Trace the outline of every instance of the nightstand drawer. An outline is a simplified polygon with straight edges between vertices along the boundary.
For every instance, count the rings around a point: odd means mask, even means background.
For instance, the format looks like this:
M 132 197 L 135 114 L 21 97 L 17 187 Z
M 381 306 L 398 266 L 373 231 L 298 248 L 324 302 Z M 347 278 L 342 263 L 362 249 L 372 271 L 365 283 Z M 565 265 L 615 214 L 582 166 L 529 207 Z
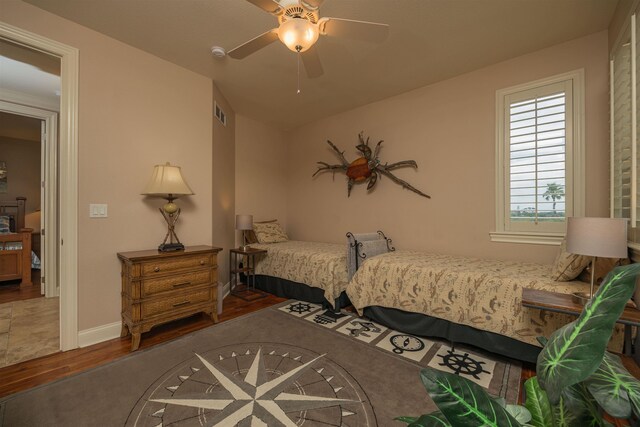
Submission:
M 179 258 L 158 260 L 142 264 L 142 276 L 151 277 L 173 272 L 184 270 L 190 270 L 198 267 L 215 266 L 212 255 L 202 254 L 204 255 L 199 255 Z
M 162 313 L 182 309 L 198 303 L 209 301 L 211 300 L 211 288 L 207 288 L 202 290 L 162 299 L 144 302 L 141 305 L 143 317 L 152 316 Z
M 210 269 L 185 274 L 147 279 L 142 280 L 142 293 L 143 297 L 177 289 L 183 289 L 212 282 L 212 270 Z

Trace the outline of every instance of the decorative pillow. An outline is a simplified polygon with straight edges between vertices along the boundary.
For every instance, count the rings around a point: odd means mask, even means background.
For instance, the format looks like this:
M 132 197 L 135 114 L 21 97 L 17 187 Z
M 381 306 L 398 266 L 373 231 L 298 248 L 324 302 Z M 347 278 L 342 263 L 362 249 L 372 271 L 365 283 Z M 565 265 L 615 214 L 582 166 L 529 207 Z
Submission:
M 10 217 L 8 216 L 0 216 L 0 234 L 9 234 L 10 232 Z
M 246 230 L 244 235 L 245 243 L 246 244 L 250 244 L 259 243 L 258 239 L 254 230 Z M 273 219 L 275 220 L 273 220 L 254 222 L 254 227 L 256 223 L 257 224 L 277 223 L 277 220 Z
M 627 258 L 623 259 L 615 258 L 597 258 L 596 262 L 595 271 L 595 285 L 600 285 L 607 274 L 614 268 L 618 266 L 624 265 L 628 265 L 631 261 Z M 579 280 L 587 283 L 591 283 L 591 270 L 592 266 L 588 265 L 579 276 Z
M 267 243 L 276 243 L 288 241 L 288 238 L 279 223 L 275 222 L 271 222 L 267 223 L 254 223 L 254 231 L 258 241 L 258 243 L 264 244 Z
M 560 252 L 555 261 L 552 271 L 552 278 L 557 281 L 570 281 L 578 277 L 591 261 L 591 257 L 568 253 L 566 250 L 566 239 L 561 243 Z

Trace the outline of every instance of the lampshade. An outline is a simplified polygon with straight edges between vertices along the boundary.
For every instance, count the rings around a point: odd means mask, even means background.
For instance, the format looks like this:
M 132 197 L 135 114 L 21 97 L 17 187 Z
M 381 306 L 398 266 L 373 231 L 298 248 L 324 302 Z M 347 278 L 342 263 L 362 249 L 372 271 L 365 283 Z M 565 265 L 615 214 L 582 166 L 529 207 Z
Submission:
M 307 50 L 318 40 L 319 34 L 317 26 L 306 19 L 300 18 L 291 18 L 281 24 L 278 30 L 278 35 L 281 41 L 291 50 L 295 52 L 303 52 Z
M 25 215 L 25 227 L 27 228 L 31 228 L 36 232 L 40 232 L 41 228 L 41 213 L 40 209 Z
M 625 258 L 628 256 L 627 243 L 627 220 L 622 218 L 605 218 L 586 217 L 582 218 L 568 218 L 567 235 L 567 252 L 580 255 L 611 258 Z
M 236 215 L 236 227 L 235 225 L 236 230 L 252 230 L 253 228 L 253 216 L 251 215 Z
M 175 197 L 185 195 L 193 195 L 194 193 L 184 179 L 179 166 L 170 165 L 169 161 L 164 165 L 156 165 L 154 168 L 151 179 L 141 194 L 144 195 L 151 195 L 160 196 L 171 195 Z

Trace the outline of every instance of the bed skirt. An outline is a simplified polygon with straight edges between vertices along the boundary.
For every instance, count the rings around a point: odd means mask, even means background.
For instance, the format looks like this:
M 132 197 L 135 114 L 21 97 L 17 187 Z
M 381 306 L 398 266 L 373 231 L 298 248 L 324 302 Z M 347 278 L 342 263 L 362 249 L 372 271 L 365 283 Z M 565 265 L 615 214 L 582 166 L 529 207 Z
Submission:
M 494 333 L 477 329 L 469 326 L 457 324 L 449 321 L 418 313 L 405 312 L 401 310 L 376 306 L 364 307 L 364 316 L 376 322 L 398 331 L 424 337 L 443 338 L 455 344 L 468 344 L 490 352 L 526 362 L 535 363 L 542 348 Z
M 324 296 L 324 292 L 321 288 L 311 287 L 305 284 L 299 283 L 276 277 L 263 275 L 255 275 L 256 287 L 258 289 L 280 297 L 299 300 L 311 303 L 321 304 L 328 309 L 333 306 L 338 310 L 351 304 L 345 292 L 342 292 L 337 300 L 337 307 L 335 301 L 329 302 Z

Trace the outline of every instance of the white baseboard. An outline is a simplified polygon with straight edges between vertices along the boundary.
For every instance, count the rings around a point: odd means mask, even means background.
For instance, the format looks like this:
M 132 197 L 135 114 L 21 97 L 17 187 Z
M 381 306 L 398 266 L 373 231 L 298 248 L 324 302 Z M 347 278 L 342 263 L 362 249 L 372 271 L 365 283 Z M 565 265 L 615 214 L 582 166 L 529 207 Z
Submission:
M 79 347 L 85 347 L 96 344 L 101 342 L 120 337 L 122 321 L 116 322 L 80 331 L 78 332 L 78 343 Z
M 230 293 L 230 282 L 225 283 L 227 284 L 222 285 L 222 297 L 223 299 L 227 297 Z

